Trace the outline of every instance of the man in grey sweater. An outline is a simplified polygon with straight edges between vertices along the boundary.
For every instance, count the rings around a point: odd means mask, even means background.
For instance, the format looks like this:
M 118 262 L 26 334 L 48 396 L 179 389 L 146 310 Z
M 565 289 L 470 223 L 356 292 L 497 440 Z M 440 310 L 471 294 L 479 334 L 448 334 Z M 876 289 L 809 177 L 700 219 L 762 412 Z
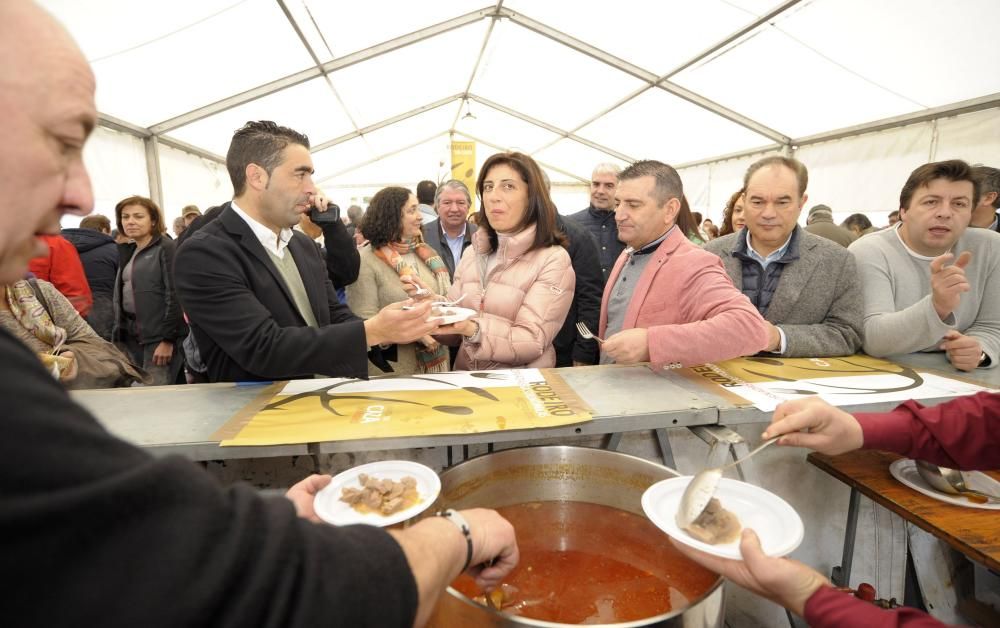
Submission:
M 911 173 L 900 195 L 900 222 L 898 226 L 859 239 L 848 248 L 857 259 L 862 279 L 865 300 L 864 350 L 872 356 L 898 355 L 918 351 L 945 351 L 950 362 L 957 369 L 965 371 L 996 366 L 1000 357 L 1000 234 L 984 229 L 968 229 L 972 212 L 979 200 L 972 169 L 963 161 L 951 160 L 922 165 Z

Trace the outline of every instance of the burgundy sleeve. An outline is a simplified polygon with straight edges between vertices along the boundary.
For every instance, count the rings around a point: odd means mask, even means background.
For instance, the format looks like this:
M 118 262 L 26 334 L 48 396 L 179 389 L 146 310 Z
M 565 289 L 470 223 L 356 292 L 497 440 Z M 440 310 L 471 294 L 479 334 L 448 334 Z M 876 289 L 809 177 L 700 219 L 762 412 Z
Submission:
M 864 448 L 885 450 L 929 461 L 946 467 L 964 469 L 1000 469 L 1000 393 L 982 392 L 971 396 L 965 396 L 931 407 L 925 407 L 913 400 L 907 401 L 889 413 L 859 413 L 855 415 L 864 431 Z
M 807 600 L 804 611 L 804 618 L 811 628 L 851 628 L 865 626 L 884 628 L 941 628 L 949 626 L 914 608 L 903 607 L 891 610 L 886 610 L 828 586 L 823 586 Z

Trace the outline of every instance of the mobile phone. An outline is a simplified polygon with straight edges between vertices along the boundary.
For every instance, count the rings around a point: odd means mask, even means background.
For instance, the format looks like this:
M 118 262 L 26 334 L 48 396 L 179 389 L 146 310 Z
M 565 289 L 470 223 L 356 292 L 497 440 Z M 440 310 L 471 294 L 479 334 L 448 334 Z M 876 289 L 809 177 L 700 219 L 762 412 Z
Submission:
M 332 202 L 328 202 L 326 211 L 322 212 L 318 211 L 315 207 L 309 210 L 309 217 L 312 222 L 317 225 L 332 224 L 340 222 L 340 210 L 339 206 Z

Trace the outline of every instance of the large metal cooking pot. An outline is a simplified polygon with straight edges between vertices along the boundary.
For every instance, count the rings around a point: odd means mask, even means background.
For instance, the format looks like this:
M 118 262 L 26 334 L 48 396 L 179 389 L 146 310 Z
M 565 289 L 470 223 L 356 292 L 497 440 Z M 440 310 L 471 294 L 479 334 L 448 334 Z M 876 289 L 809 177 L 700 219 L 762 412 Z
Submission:
M 567 500 L 605 505 L 642 515 L 641 496 L 650 485 L 673 475 L 667 468 L 646 460 L 614 451 L 570 446 L 545 446 L 512 449 L 477 457 L 441 473 L 442 490 L 435 508 L 503 507 L 533 501 Z M 450 586 L 440 600 L 429 625 L 434 628 L 513 627 L 528 626 L 556 628 L 567 625 L 502 614 L 473 602 Z M 724 620 L 724 602 L 721 576 L 708 591 L 685 608 L 642 620 L 602 625 L 623 628 L 654 626 L 664 628 L 722 628 Z

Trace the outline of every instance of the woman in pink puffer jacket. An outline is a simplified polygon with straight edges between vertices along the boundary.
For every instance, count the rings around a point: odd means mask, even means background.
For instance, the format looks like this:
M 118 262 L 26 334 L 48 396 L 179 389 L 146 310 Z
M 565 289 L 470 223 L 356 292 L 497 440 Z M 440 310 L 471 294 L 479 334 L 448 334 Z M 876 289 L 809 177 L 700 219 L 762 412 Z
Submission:
M 556 209 L 550 198 L 539 168 L 531 157 L 515 152 L 494 154 L 484 163 L 476 187 L 482 205 L 476 217 L 479 228 L 456 269 L 448 299 L 465 295 L 461 306 L 476 310 L 476 317 L 453 325 L 463 338 L 454 367 L 457 371 L 520 367 L 553 367 L 556 359 L 552 341 L 564 322 L 574 296 L 575 276 L 565 247 L 565 236 L 555 227 Z

